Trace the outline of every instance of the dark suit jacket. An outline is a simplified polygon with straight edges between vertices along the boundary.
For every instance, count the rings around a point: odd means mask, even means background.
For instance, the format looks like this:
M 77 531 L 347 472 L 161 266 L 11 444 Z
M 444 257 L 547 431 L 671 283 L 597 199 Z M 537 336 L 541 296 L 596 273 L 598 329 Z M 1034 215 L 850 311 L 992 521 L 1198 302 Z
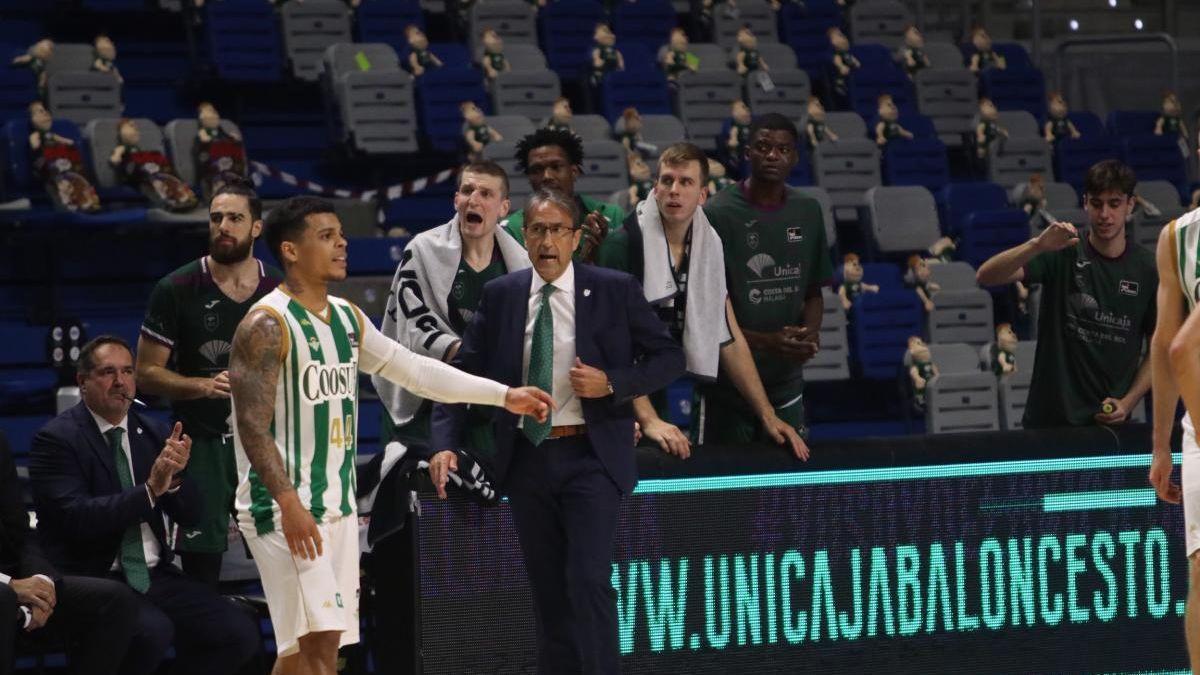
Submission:
M 60 576 L 43 553 L 36 536 L 29 526 L 28 513 L 22 497 L 23 491 L 19 482 L 10 446 L 5 436 L 0 432 L 0 572 L 17 579 L 24 579 L 41 573 L 57 581 Z
M 684 353 L 643 297 L 643 292 L 635 279 L 627 274 L 583 264 L 574 264 L 576 353 L 583 363 L 605 371 L 615 394 L 597 399 L 580 399 L 591 445 L 617 486 L 627 494 L 637 483 L 634 451 L 632 399 L 663 388 L 685 371 Z M 457 368 L 512 386 L 524 385 L 523 356 L 528 306 L 533 270 L 525 269 L 489 282 L 483 289 L 483 297 L 453 362 Z M 461 405 L 435 405 L 432 418 L 431 450 L 461 449 L 465 407 Z M 494 409 L 494 426 L 497 452 L 493 468 L 502 492 L 517 435 L 518 417 L 502 409 Z
M 121 489 L 113 454 L 87 407 L 81 402 L 50 421 L 38 432 L 32 444 L 30 470 L 36 508 L 39 518 L 38 531 L 47 554 L 64 572 L 93 576 L 106 576 L 118 553 L 123 533 L 131 525 L 144 521 L 149 523 L 161 547 L 160 565 L 170 562 L 173 554 L 167 544 L 162 515 L 166 513 L 178 524 L 186 526 L 199 522 L 203 499 L 192 481 L 184 480 L 177 492 L 162 495 L 152 508 L 145 487 L 152 464 L 165 443 L 166 434 L 156 423 L 131 408 L 128 416 L 129 442 L 132 457 L 134 487 Z

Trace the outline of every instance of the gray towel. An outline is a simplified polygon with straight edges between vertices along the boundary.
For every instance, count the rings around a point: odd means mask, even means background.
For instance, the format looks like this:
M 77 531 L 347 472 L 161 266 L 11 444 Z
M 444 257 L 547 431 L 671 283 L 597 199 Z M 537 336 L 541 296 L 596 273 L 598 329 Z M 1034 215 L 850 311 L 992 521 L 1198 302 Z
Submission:
M 447 350 L 461 339 L 450 326 L 448 300 L 462 256 L 462 242 L 457 213 L 448 223 L 417 235 L 410 241 L 393 280 L 380 332 L 416 353 L 444 361 Z M 372 381 L 382 402 L 397 425 L 409 423 L 418 410 L 423 399 L 379 376 L 373 376 Z M 531 265 L 525 249 L 505 230 L 497 225 L 496 241 L 508 273 L 523 269 Z
M 724 254 L 721 239 L 709 222 L 702 208 L 697 208 L 692 220 L 692 236 L 688 270 L 683 343 L 688 373 L 703 380 L 717 379 L 720 347 L 733 339 L 726 318 L 726 290 Z M 638 225 L 642 232 L 644 263 L 643 290 L 648 303 L 659 304 L 675 296 L 680 292 L 674 278 L 669 249 L 655 194 L 651 194 L 636 207 Z

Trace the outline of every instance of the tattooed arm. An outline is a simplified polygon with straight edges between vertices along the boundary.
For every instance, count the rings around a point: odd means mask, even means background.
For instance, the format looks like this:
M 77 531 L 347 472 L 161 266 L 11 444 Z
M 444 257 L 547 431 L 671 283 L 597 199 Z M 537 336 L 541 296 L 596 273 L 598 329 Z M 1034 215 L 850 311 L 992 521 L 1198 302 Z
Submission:
M 260 309 L 249 313 L 236 329 L 230 358 L 229 375 L 235 411 L 234 429 L 252 467 L 271 495 L 280 506 L 283 532 L 293 556 L 314 559 L 322 554 L 322 540 L 313 517 L 302 504 L 284 467 L 270 429 L 273 417 L 277 380 L 281 362 L 286 350 L 283 328 L 277 315 L 272 311 Z

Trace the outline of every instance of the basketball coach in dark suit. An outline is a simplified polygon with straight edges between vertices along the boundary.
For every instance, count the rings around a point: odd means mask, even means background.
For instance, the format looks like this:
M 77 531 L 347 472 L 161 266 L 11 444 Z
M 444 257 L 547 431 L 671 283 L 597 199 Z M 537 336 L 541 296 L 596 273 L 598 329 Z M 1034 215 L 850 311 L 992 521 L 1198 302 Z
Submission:
M 531 385 L 552 393 L 556 406 L 544 422 L 499 411 L 494 414 L 496 455 L 491 464 L 502 493 L 507 493 L 534 597 L 540 674 L 620 673 L 615 591 L 611 585 L 611 562 L 620 499 L 636 485 L 632 398 L 661 389 L 685 371 L 684 353 L 646 301 L 633 276 L 571 262 L 581 236 L 574 200 L 549 191 L 538 191 L 525 208 L 524 232 L 533 269 L 512 273 L 485 285 L 482 299 L 453 362 L 456 367 L 512 386 Z M 457 468 L 452 450 L 462 448 L 465 406 L 437 405 L 433 412 L 431 475 L 443 496 L 447 472 Z
M 154 422 L 129 407 L 135 395 L 133 355 L 127 343 L 116 336 L 99 336 L 82 347 L 77 378 L 83 401 L 54 418 L 39 431 L 32 444 L 30 470 L 41 540 L 49 557 L 65 573 L 121 580 L 134 590 L 138 603 L 137 629 L 125 667 L 132 672 L 152 672 L 172 643 L 176 646 L 175 673 L 234 673 L 255 653 L 258 643 L 258 626 L 233 602 L 174 568 L 164 515 L 184 526 L 199 520 L 202 500 L 195 486 L 178 475 L 186 465 L 191 444 L 178 423 L 169 437 Z
M 0 432 L 0 674 L 6 675 L 12 671 L 17 633 L 23 630 L 35 638 L 49 631 L 65 639 L 72 673 L 84 675 L 115 675 L 119 670 L 134 632 L 137 607 L 133 591 L 115 581 L 73 576 L 62 576 L 44 555 L 31 528 L 10 446 L 4 435 Z

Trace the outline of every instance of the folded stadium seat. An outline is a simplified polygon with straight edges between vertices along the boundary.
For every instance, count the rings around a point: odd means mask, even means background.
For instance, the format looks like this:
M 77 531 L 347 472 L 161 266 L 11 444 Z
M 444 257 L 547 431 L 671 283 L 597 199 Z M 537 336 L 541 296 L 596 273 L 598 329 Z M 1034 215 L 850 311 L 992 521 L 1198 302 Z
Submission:
M 653 151 L 642 148 L 643 154 L 649 155 L 648 162 L 656 161 L 659 154 L 673 143 L 689 140 L 689 135 L 682 121 L 673 115 L 647 115 L 643 114 L 641 135 L 645 145 L 653 146 Z M 614 126 L 614 133 L 620 133 L 623 129 L 623 123 L 619 118 Z
M 505 141 L 518 141 L 523 137 L 535 131 L 535 126 L 528 116 L 520 115 L 492 115 L 486 117 L 486 123 L 502 135 Z
M 734 71 L 711 71 L 706 72 L 682 73 L 676 81 L 677 86 L 672 91 L 675 112 L 691 134 L 692 141 L 705 150 L 714 150 L 717 146 L 716 137 L 730 115 L 730 103 L 742 97 L 742 79 Z
M 756 115 L 774 112 L 790 117 L 800 110 L 804 110 L 811 95 L 811 86 L 808 74 L 803 70 L 797 68 L 777 70 L 772 64 L 769 74 L 773 85 L 772 91 L 765 91 L 756 81 L 748 80 L 745 85 L 749 105 Z
M 891 95 L 898 109 L 903 113 L 915 111 L 915 100 L 912 94 L 912 83 L 894 60 L 888 48 L 877 44 L 860 44 L 852 47 L 851 52 L 862 62 L 862 67 L 855 71 L 848 79 L 848 92 L 850 108 L 866 118 L 874 117 L 878 107 L 878 98 L 882 93 Z
M 598 199 L 606 199 L 613 191 L 629 187 L 629 178 L 626 158 L 627 152 L 622 144 L 614 140 L 583 141 L 584 166 L 582 175 L 576 180 L 576 192 Z
M 199 184 L 194 153 L 199 122 L 194 118 L 182 118 L 169 121 L 163 128 L 163 133 L 166 150 L 176 174 L 195 189 Z M 241 131 L 232 120 L 221 118 L 220 127 L 225 133 L 241 136 Z
M 833 212 L 832 200 L 829 194 L 824 188 L 815 186 L 796 186 L 802 194 L 814 199 L 820 204 L 826 236 L 826 241 L 831 251 L 836 249 L 837 242 L 837 230 Z
M 312 82 L 320 78 L 322 58 L 326 49 L 333 44 L 352 42 L 350 17 L 346 5 L 338 0 L 306 0 L 302 2 L 292 2 L 284 4 L 281 11 L 281 22 L 285 52 L 290 62 L 292 75 L 297 79 Z
M 47 101 L 54 116 L 65 118 L 82 125 L 96 117 L 120 117 L 123 111 L 121 82 L 111 73 L 91 72 L 91 66 L 95 58 L 92 45 L 64 43 L 56 45 L 54 58 L 46 64 L 47 80 Z
M 865 191 L 881 184 L 880 157 L 878 146 L 869 139 L 843 136 L 837 143 L 822 143 L 816 149 L 813 156 L 813 171 L 816 183 L 829 193 L 836 217 L 840 219 L 855 218 L 857 208 L 866 206 Z
M 536 23 L 537 8 L 522 0 L 486 0 L 482 2 L 476 2 L 471 5 L 468 23 L 468 45 L 470 53 L 474 53 L 480 46 L 480 32 L 485 28 L 493 28 L 507 44 L 513 43 L 538 44 L 538 35 Z
M 550 68 L 556 72 L 563 81 L 575 81 L 588 70 L 586 61 L 581 60 L 581 55 L 590 48 L 596 23 L 607 20 L 603 5 L 595 0 L 559 0 L 539 9 L 537 20 L 540 42 Z
M 832 55 L 827 34 L 828 28 L 843 25 L 841 6 L 834 0 L 807 0 L 802 7 L 799 3 L 784 2 L 778 14 L 779 32 L 781 41 L 789 45 L 796 55 L 798 67 L 807 71 L 814 84 L 823 81 Z
M 698 71 L 724 71 L 732 69 L 732 64 L 729 57 L 729 52 L 723 47 L 714 43 L 704 43 L 694 42 L 689 44 L 688 52 L 696 57 Z M 662 44 L 655 52 L 656 63 L 661 70 L 662 60 L 669 48 L 668 44 Z
M 571 118 L 571 130 L 585 141 L 611 141 L 613 137 L 613 127 L 603 115 L 592 115 L 576 115 Z M 538 126 L 545 126 L 548 117 L 541 120 Z
M 938 139 L 932 121 L 918 114 L 911 113 L 900 116 L 899 123 L 914 135 L 914 139 L 895 139 L 888 143 L 882 154 L 882 167 L 884 182 L 889 185 L 910 186 L 921 186 L 933 192 L 941 190 L 951 179 L 945 143 Z
M 542 71 L 547 70 L 547 62 L 545 56 L 536 44 L 515 43 L 510 45 L 506 44 L 504 48 L 504 55 L 513 72 L 536 71 Z
M 784 70 L 796 70 L 798 66 L 795 52 L 789 45 L 771 41 L 769 42 L 761 42 L 757 48 L 763 61 L 768 64 L 769 72 L 773 79 L 777 72 Z M 736 63 L 736 58 L 740 50 L 735 46 L 727 51 L 727 60 L 731 67 Z
M 994 339 L 993 312 L 993 301 L 990 292 L 979 288 L 949 289 L 942 288 L 933 298 L 935 307 L 933 312 L 926 314 L 926 334 L 934 343 L 959 342 L 980 345 Z
M 1029 239 L 1028 217 L 1021 209 L 1001 209 L 999 210 L 973 211 L 964 218 L 958 249 L 959 257 L 977 268 L 994 255 L 1025 242 Z
M 1099 161 L 1116 158 L 1118 154 L 1107 131 L 1097 116 L 1092 112 L 1083 111 L 1069 113 L 1068 117 L 1080 132 L 1081 139 L 1064 139 L 1055 144 L 1053 155 L 1055 174 L 1060 181 L 1070 184 L 1077 192 L 1082 192 L 1084 180 L 1087 170 Z
M 1023 428 L 1022 419 L 1031 384 L 1037 344 L 1037 341 L 1022 341 L 1017 344 L 1016 353 L 1016 371 L 997 380 L 1000 411 L 1000 422 L 1002 430 L 1015 430 Z M 987 343 L 980 350 L 981 367 L 986 370 L 991 370 L 991 351 L 992 343 Z
M 1175 186 L 1169 182 L 1160 180 L 1139 181 L 1135 193 L 1151 204 L 1159 211 L 1159 215 L 1150 215 L 1143 209 L 1139 209 L 1133 221 L 1131 235 L 1134 242 L 1152 251 L 1156 250 L 1157 240 L 1162 227 L 1187 211 Z
M 87 150 L 84 158 L 89 160 L 91 173 L 95 180 L 94 184 L 103 202 L 110 200 L 143 200 L 141 193 L 121 182 L 108 158 L 119 143 L 118 134 L 119 118 L 92 119 L 83 129 Z M 144 150 L 166 152 L 161 130 L 153 121 L 145 118 L 133 118 L 134 123 L 140 134 L 140 145 Z
M 521 209 L 532 192 L 529 182 L 525 176 L 518 168 L 515 156 L 517 143 L 520 138 L 506 136 L 505 140 L 488 144 L 484 149 L 483 154 L 484 158 L 497 162 L 506 171 L 509 178 L 509 189 L 510 213 Z
M 847 317 L 841 306 L 838 294 L 825 286 L 822 290 L 824 308 L 820 334 L 820 351 L 804 365 L 804 378 L 808 382 L 846 380 L 850 378 L 849 359 L 849 341 L 847 331 Z
M 1000 413 L 996 378 L 989 372 L 980 372 L 978 364 L 977 349 L 965 344 L 941 344 L 935 343 L 930 345 L 932 359 L 939 369 L 939 376 L 929 383 L 926 390 L 926 431 L 935 434 L 998 430 Z
M 931 119 L 940 139 L 948 147 L 961 147 L 969 134 L 974 134 L 974 120 L 978 110 L 977 82 L 974 74 L 960 64 L 941 66 L 943 62 L 949 61 L 949 56 L 960 53 L 952 45 L 944 44 L 948 50 L 944 55 L 930 58 L 934 65 L 918 72 L 915 79 L 916 105 L 921 114 Z
M 1007 188 L 1027 180 L 1032 173 L 1041 173 L 1046 179 L 1053 176 L 1049 146 L 1040 134 L 1037 124 L 1031 113 L 1024 111 L 1005 111 L 1000 113 L 998 123 L 1009 132 L 1008 139 L 1002 139 L 992 144 L 988 164 L 989 180 Z
M 915 293 L 906 289 L 881 289 L 880 293 L 863 293 L 854 303 L 849 318 L 851 359 L 859 376 L 872 379 L 891 379 L 896 377 L 907 347 L 907 341 L 910 336 L 921 335 L 923 310 Z
M 362 43 L 384 43 L 390 45 L 398 55 L 408 46 L 404 30 L 409 25 L 415 25 L 424 30 L 426 26 L 420 4 L 417 0 L 363 0 L 354 12 L 355 34 L 355 41 Z
M 330 294 L 352 301 L 358 306 L 372 323 L 377 326 L 381 324 L 390 291 L 393 275 L 358 276 L 349 277 L 339 282 L 331 282 L 329 290 Z
M 1044 119 L 1046 115 L 1046 90 L 1044 78 L 1040 70 L 1029 68 L 1022 69 L 1010 66 L 1005 69 L 988 68 L 980 74 L 980 94 L 992 99 L 998 110 L 1022 110 L 1028 112 L 1038 120 Z
M 439 69 L 432 69 L 416 80 L 416 98 L 420 128 L 429 140 L 431 147 L 439 151 L 452 152 L 458 150 L 462 141 L 462 117 L 460 105 L 463 101 L 474 101 L 485 113 L 489 113 L 490 103 L 483 86 L 481 73 L 473 68 L 447 66 Z
M 281 80 L 283 64 L 281 35 L 278 18 L 272 6 L 260 0 L 222 0 L 218 2 L 206 2 L 204 8 L 204 30 L 206 34 L 207 50 L 219 79 L 230 82 L 277 82 Z
M 617 3 L 613 8 L 611 26 L 614 32 L 624 44 L 635 43 L 642 45 L 647 51 L 653 52 L 668 40 L 672 28 L 676 27 L 676 13 L 670 0 L 640 0 L 634 3 L 626 2 Z
M 499 73 L 491 85 L 491 97 L 495 114 L 508 115 L 524 115 L 530 117 L 537 117 L 552 109 L 555 101 L 560 96 L 561 90 L 558 75 L 551 70 L 531 71 L 514 71 Z
M 865 197 L 870 217 L 872 241 L 876 250 L 885 255 L 893 255 L 924 250 L 941 236 L 936 207 L 932 194 L 925 188 L 917 186 L 894 187 L 876 186 L 866 191 Z
M 940 286 L 942 291 L 979 289 L 976 279 L 976 271 L 970 264 L 960 261 L 952 261 L 950 262 L 942 262 L 928 265 L 931 273 L 930 280 Z
M 896 0 L 862 0 L 853 6 L 850 12 L 851 42 L 858 44 L 873 43 L 882 44 L 891 50 L 903 44 L 905 28 L 914 23 L 912 14 L 904 4 Z
M 45 326 L 32 326 L 22 321 L 0 320 L 0 335 L 4 335 L 7 344 L 6 349 L 0 351 L 0 406 L 12 405 L 36 397 L 50 395 L 57 381 L 57 376 L 51 367 L 47 347 L 49 328 Z
M 749 27 L 756 37 L 760 45 L 765 43 L 778 41 L 778 31 L 775 11 L 767 0 L 738 0 L 736 16 L 732 16 L 720 7 L 715 7 L 713 11 L 713 41 L 727 50 L 737 47 L 737 32 L 744 27 Z M 665 34 L 662 39 L 665 40 L 670 36 Z
M 1080 205 L 1080 199 L 1072 186 L 1066 183 L 1058 182 L 1045 182 L 1045 190 L 1046 204 L 1045 209 L 1054 219 L 1075 224 L 1079 226 L 1086 226 L 1088 219 L 1086 213 Z M 1010 190 L 1010 200 L 1013 206 L 1020 208 L 1021 195 L 1024 189 L 1024 184 L 1018 184 Z M 1045 227 L 1045 223 L 1034 220 L 1031 225 L 1031 236 L 1035 236 L 1039 231 Z
M 369 154 L 404 153 L 418 151 L 417 117 L 415 108 L 413 78 L 401 68 L 396 52 L 385 43 L 361 44 L 344 44 L 330 45 L 323 54 L 321 79 L 328 101 L 327 109 L 335 110 L 340 129 L 338 140 Z
M 859 113 L 851 111 L 831 111 L 826 113 L 826 125 L 839 136 L 839 143 L 844 140 L 873 138 L 863 117 Z M 800 128 L 803 134 L 802 125 Z
M 675 114 L 672 108 L 671 99 L 665 77 L 658 68 L 645 68 L 611 72 L 605 77 L 600 89 L 600 108 L 598 112 L 611 122 L 618 118 L 627 107 L 635 107 L 642 115 L 653 114 Z M 697 131 L 689 125 L 693 138 L 699 138 Z M 725 102 L 725 110 L 727 115 L 731 98 Z
M 1008 195 L 1002 187 L 990 182 L 974 182 L 970 183 L 950 183 L 943 188 L 938 195 L 939 213 L 944 232 L 949 236 L 956 237 L 963 231 L 967 214 L 977 210 L 1003 210 L 1009 208 Z

